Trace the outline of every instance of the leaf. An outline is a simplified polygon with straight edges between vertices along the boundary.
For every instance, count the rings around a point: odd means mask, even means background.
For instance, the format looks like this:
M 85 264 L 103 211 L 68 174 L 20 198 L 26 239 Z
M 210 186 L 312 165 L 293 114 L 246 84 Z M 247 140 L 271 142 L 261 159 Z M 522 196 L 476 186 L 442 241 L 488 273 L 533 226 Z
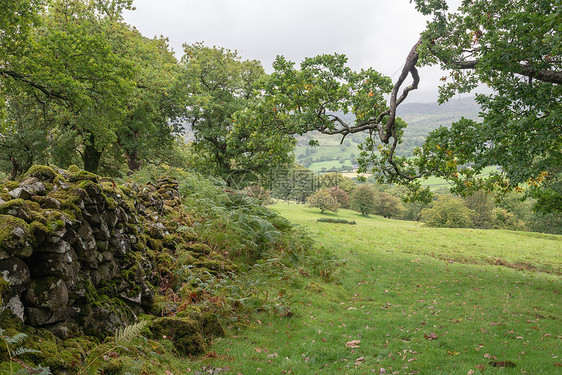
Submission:
M 356 365 L 358 366 L 362 364 L 365 360 L 365 358 L 364 357 L 360 357 L 356 359 L 355 364 Z
M 489 364 L 494 367 L 508 367 L 512 368 L 516 367 L 516 364 L 510 361 L 490 361 Z
M 432 332 L 428 335 L 429 334 L 424 334 L 424 338 L 425 338 L 430 341 L 432 341 L 438 338 L 438 335 L 433 332 Z
M 349 348 L 359 348 L 359 343 L 362 341 L 358 340 L 353 340 L 345 343 L 345 346 Z

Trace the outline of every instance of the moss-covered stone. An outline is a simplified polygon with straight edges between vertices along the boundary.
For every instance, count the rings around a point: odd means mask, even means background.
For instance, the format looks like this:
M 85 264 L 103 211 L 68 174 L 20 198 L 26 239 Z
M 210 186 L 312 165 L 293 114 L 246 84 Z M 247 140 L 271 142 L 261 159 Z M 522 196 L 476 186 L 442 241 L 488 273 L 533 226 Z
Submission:
M 51 182 L 55 179 L 56 173 L 51 167 L 42 165 L 34 165 L 26 172 L 25 177 L 34 177 L 39 179 L 42 181 L 47 182 Z
M 155 337 L 160 338 L 165 337 L 171 339 L 173 342 L 178 354 L 186 356 L 200 354 L 206 350 L 206 343 L 201 331 L 201 328 L 198 321 L 188 318 L 177 318 L 166 317 L 157 319 L 151 323 L 150 328 Z
M 12 256 L 27 257 L 31 255 L 33 250 L 31 246 L 34 240 L 29 228 L 29 225 L 23 220 L 13 216 L 0 214 L 0 258 L 4 258 Z
M 100 177 L 97 175 L 93 173 L 87 171 L 79 170 L 81 171 L 75 173 L 71 175 L 69 179 L 71 182 L 86 181 L 91 181 L 96 183 L 99 182 Z
M 209 254 L 213 251 L 212 250 L 208 245 L 201 243 L 196 243 L 189 245 L 189 247 L 193 252 L 205 254 Z

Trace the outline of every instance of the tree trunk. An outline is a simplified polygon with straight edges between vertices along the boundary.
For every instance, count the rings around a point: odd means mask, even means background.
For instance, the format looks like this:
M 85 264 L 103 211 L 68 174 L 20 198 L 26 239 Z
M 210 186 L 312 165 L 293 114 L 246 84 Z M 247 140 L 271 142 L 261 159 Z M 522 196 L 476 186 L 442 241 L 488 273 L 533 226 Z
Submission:
M 141 167 L 143 163 L 140 157 L 139 151 L 135 148 L 133 148 L 133 150 L 129 151 L 125 151 L 126 156 L 128 164 L 128 169 L 133 172 L 136 171 L 140 170 Z M 134 147 L 138 143 L 138 139 L 140 135 L 138 131 L 134 131 L 130 137 L 134 139 L 133 143 Z
M 90 134 L 88 141 L 84 146 L 83 161 L 85 170 L 96 174 L 99 167 L 101 156 L 103 151 L 97 149 L 95 145 L 95 138 L 93 134 Z
M 21 172 L 21 164 L 14 158 L 16 157 L 12 157 L 10 158 L 12 165 L 12 169 L 10 179 L 11 180 L 13 181 Z
M 133 152 L 126 152 L 127 161 L 128 165 L 128 169 L 131 171 L 139 171 L 143 163 L 139 156 L 139 152 L 136 150 L 131 151 Z

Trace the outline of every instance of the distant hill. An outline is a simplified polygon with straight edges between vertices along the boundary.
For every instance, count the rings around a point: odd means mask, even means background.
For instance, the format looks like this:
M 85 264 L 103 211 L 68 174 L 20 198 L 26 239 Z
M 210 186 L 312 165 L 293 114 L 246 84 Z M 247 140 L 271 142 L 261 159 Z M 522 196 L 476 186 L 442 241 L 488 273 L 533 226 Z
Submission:
M 407 156 L 411 154 L 415 147 L 420 147 L 429 133 L 442 126 L 449 126 L 463 117 L 471 119 L 477 119 L 479 111 L 479 106 L 473 98 L 464 98 L 460 99 L 454 99 L 442 105 L 435 103 L 404 103 L 398 107 L 397 115 L 407 122 L 408 126 L 405 131 L 402 144 L 396 149 L 399 155 Z M 298 163 L 316 172 L 353 170 L 356 163 L 356 158 L 359 154 L 357 147 L 365 138 L 366 134 L 354 134 L 347 137 L 342 145 L 340 142 L 342 137 L 325 135 L 317 132 L 312 132 L 297 138 L 297 146 L 295 150 L 295 158 Z M 318 140 L 319 146 L 312 147 L 308 145 L 310 140 Z

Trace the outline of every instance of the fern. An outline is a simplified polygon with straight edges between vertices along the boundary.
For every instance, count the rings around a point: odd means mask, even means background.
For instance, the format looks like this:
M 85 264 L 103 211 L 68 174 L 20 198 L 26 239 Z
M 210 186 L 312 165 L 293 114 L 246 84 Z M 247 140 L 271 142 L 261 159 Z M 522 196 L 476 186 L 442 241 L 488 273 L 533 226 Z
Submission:
M 116 345 L 124 345 L 128 343 L 133 339 L 139 335 L 142 330 L 146 327 L 148 321 L 139 321 L 138 323 L 126 326 L 126 327 L 119 329 L 115 332 L 115 337 L 114 337 Z
M 10 346 L 20 345 L 27 339 L 27 335 L 23 333 L 18 333 L 13 336 L 9 336 L 4 334 L 5 330 L 0 327 L 0 337 L 4 342 L 8 355 L 10 359 L 10 374 L 13 374 L 12 362 L 17 360 L 14 358 L 27 353 L 40 353 L 40 350 L 31 349 L 23 347 L 19 347 L 13 351 Z M 34 368 L 27 365 L 25 365 L 29 372 L 33 371 L 34 374 L 47 375 L 51 374 L 49 367 L 44 367 L 40 365 Z M 21 361 L 18 362 L 22 363 Z
M 22 355 L 28 353 L 40 353 L 40 351 L 39 350 L 24 348 L 25 347 L 20 347 L 18 348 L 12 352 L 12 356 L 14 357 Z

